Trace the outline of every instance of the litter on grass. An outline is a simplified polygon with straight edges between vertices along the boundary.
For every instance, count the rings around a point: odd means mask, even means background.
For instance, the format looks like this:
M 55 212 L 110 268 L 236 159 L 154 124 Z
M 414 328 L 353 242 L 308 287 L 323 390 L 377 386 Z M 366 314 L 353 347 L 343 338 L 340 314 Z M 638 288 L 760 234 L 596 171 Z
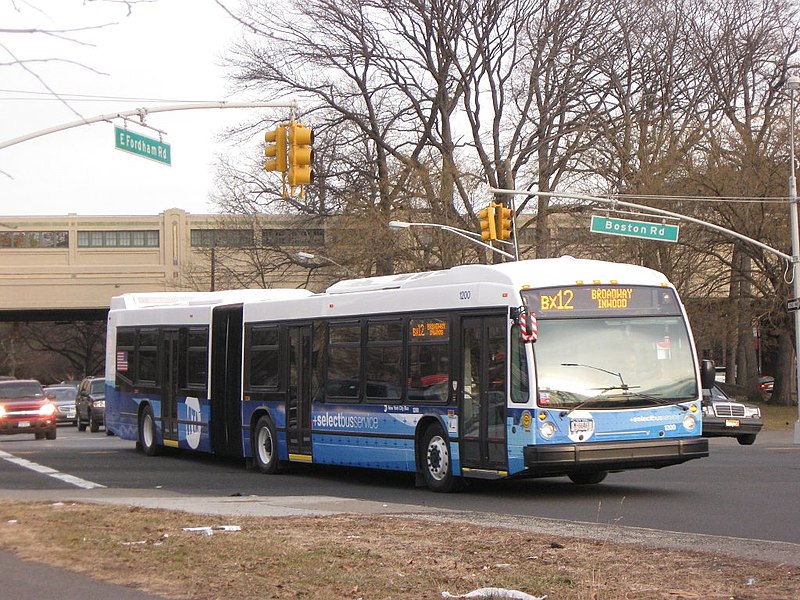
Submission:
M 548 596 L 535 596 L 516 590 L 512 590 L 501 588 L 490 587 L 486 588 L 481 588 L 465 594 L 457 595 L 450 594 L 449 592 L 442 592 L 442 597 L 448 599 L 469 599 L 492 598 L 515 600 L 545 600 Z
M 185 527 L 181 530 L 191 532 L 198 532 L 208 536 L 213 535 L 215 531 L 232 532 L 241 531 L 241 526 L 235 525 L 217 525 L 213 526 Z

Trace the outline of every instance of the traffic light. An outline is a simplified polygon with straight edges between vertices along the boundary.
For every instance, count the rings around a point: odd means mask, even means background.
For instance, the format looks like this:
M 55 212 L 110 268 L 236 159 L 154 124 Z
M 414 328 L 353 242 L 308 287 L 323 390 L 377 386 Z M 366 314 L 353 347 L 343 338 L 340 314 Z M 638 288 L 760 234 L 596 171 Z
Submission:
M 288 180 L 290 187 L 294 188 L 312 183 L 314 179 L 314 173 L 312 168 L 314 157 L 312 146 L 314 138 L 313 131 L 301 123 L 292 120 L 288 126 Z
M 275 129 L 265 133 L 265 140 L 266 144 L 264 152 L 268 160 L 264 163 L 264 170 L 269 171 L 277 171 L 285 174 L 287 171 L 287 147 L 286 124 L 280 124 Z
M 501 240 L 510 240 L 512 232 L 512 209 L 508 208 L 501 204 L 496 204 L 497 210 L 497 219 L 496 228 L 497 238 Z
M 487 207 L 479 211 L 480 224 L 481 228 L 481 239 L 484 241 L 497 239 L 495 216 L 495 203 L 490 203 Z

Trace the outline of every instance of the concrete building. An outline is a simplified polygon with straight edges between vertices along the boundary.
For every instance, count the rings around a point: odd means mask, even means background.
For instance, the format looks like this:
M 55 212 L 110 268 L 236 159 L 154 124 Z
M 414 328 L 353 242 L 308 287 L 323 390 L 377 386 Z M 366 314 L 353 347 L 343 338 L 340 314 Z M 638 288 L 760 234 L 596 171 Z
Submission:
M 288 217 L 274 216 L 252 219 L 220 215 L 193 215 L 179 209 L 169 209 L 156 216 L 60 216 L 0 217 L 0 318 L 7 321 L 26 320 L 32 317 L 42 320 L 58 319 L 62 312 L 73 318 L 96 318 L 107 310 L 111 297 L 128 292 L 206 290 L 227 286 L 246 287 L 298 287 L 307 281 L 308 271 L 286 257 L 291 250 L 308 251 L 324 245 L 325 232 L 322 226 L 299 225 Z M 253 271 L 254 252 L 269 253 L 271 248 L 283 250 L 278 258 L 271 261 L 270 280 L 264 280 L 263 270 L 248 280 L 248 268 Z

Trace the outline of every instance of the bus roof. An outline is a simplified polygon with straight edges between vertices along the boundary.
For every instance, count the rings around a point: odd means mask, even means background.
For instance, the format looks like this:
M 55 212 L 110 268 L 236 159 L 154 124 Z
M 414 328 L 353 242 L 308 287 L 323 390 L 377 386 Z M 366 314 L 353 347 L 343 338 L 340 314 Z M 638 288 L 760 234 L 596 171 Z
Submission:
M 317 294 L 301 289 L 253 289 L 205 292 L 131 293 L 112 298 L 110 316 L 119 324 L 168 322 L 172 321 L 189 324 L 207 322 L 213 309 L 217 306 L 243 304 L 245 321 L 331 317 L 373 313 L 511 305 L 520 301 L 519 294 L 522 289 L 580 285 L 626 285 L 671 286 L 663 274 L 640 266 L 567 257 L 529 260 L 490 265 L 463 265 L 444 270 L 345 280 L 330 286 L 325 293 Z M 392 291 L 376 302 L 380 290 Z
M 641 266 L 563 256 L 559 258 L 527 260 L 490 265 L 475 264 L 458 266 L 445 270 L 401 274 L 340 281 L 327 289 L 327 294 L 340 294 L 381 290 L 423 288 L 472 283 L 493 283 L 510 285 L 517 289 L 524 287 L 538 288 L 566 285 L 599 283 L 604 284 L 617 283 L 661 286 L 670 284 L 662 273 Z
M 110 310 L 176 307 L 203 306 L 210 306 L 269 300 L 280 300 L 301 298 L 313 295 L 310 291 L 302 289 L 241 289 L 239 290 L 226 290 L 211 292 L 163 292 L 129 293 L 113 297 L 110 306 Z

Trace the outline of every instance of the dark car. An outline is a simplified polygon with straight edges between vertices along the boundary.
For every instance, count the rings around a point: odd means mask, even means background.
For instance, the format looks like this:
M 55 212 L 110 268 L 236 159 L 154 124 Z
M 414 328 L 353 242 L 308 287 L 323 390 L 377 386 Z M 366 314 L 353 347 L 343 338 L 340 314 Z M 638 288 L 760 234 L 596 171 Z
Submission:
M 740 445 L 752 445 L 763 425 L 760 408 L 738 402 L 732 399 L 718 386 L 714 385 L 710 390 L 703 390 L 703 410 L 702 433 L 703 437 L 735 437 Z
M 69 385 L 54 385 L 45 387 L 44 391 L 47 397 L 56 405 L 57 411 L 57 423 L 70 423 L 74 425 L 76 422 L 76 407 L 77 387 Z
M 97 432 L 100 426 L 104 426 L 105 408 L 105 380 L 101 377 L 87 377 L 82 380 L 78 390 L 76 401 L 76 418 L 79 431 L 85 431 L 88 425 L 91 432 Z
M 35 380 L 1 380 L 0 385 L 0 434 L 6 435 L 24 433 L 33 433 L 36 439 L 44 439 L 55 440 L 57 435 L 56 406 L 46 396 L 41 384 Z

